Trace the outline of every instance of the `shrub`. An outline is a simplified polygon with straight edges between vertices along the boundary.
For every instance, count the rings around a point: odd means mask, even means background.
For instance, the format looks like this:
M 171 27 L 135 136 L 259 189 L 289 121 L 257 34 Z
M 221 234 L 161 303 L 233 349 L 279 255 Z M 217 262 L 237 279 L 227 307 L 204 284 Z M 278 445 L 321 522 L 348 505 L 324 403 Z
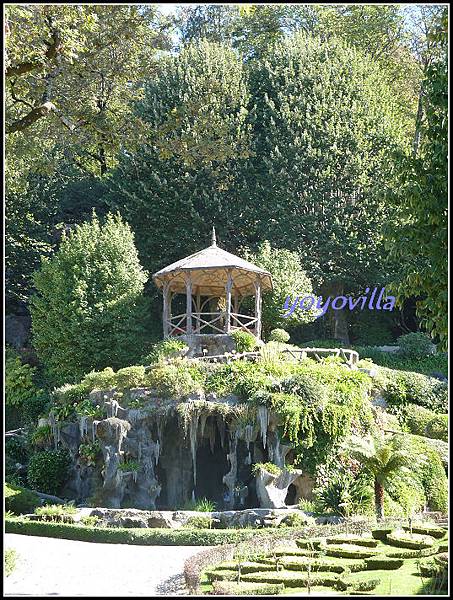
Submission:
M 191 516 L 187 521 L 184 526 L 185 528 L 194 529 L 211 529 L 213 521 L 210 516 Z
M 235 330 L 231 335 L 235 342 L 237 352 L 248 352 L 252 351 L 258 346 L 257 339 L 254 335 L 245 331 L 239 330 Z
M 71 405 L 79 403 L 86 398 L 90 390 L 95 388 L 95 384 L 93 384 L 91 379 L 88 383 L 85 378 L 83 382 L 76 384 L 66 384 L 54 390 L 52 394 L 54 401 L 63 405 Z M 93 372 L 86 377 L 88 378 L 92 375 L 99 375 Z
M 138 387 L 144 384 L 145 378 L 145 368 L 142 366 L 130 366 L 132 367 L 123 368 L 118 370 L 115 376 L 115 382 L 116 386 L 120 389 L 128 389 Z
M 373 557 L 365 559 L 366 568 L 369 570 L 394 570 L 398 569 L 403 565 L 404 561 L 403 559 L 393 558 L 386 556 L 378 557 Z
M 181 398 L 199 390 L 200 386 L 199 382 L 195 381 L 192 377 L 190 373 L 185 367 L 184 363 L 178 364 L 164 364 L 153 368 L 147 376 L 147 380 L 150 386 L 156 389 L 157 393 L 165 397 Z
M 25 436 L 8 437 L 5 442 L 5 455 L 9 458 L 14 461 L 22 464 L 27 461 L 29 452 L 29 448 Z
M 354 348 L 359 354 L 362 359 L 371 359 L 374 364 L 395 370 L 415 372 L 430 376 L 434 372 L 438 372 L 447 378 L 448 375 L 448 358 L 446 352 L 419 358 L 409 358 L 396 353 L 392 353 L 380 351 L 373 347 L 365 346 L 354 346 Z
M 424 436 L 445 441 L 448 441 L 448 415 L 441 414 L 437 414 L 431 410 L 413 404 L 409 404 L 401 409 L 398 415 L 400 420 L 408 429 L 412 434 Z
M 36 369 L 27 364 L 23 364 L 18 354 L 8 346 L 6 349 L 5 372 L 5 403 L 10 406 L 21 406 L 31 398 L 37 391 L 33 381 L 33 377 Z
M 67 517 L 76 514 L 77 510 L 75 506 L 71 504 L 65 505 L 47 505 L 41 506 L 36 508 L 34 512 L 38 516 L 43 520 L 48 521 L 57 521 L 62 520 L 62 517 Z
M 314 490 L 317 502 L 322 510 L 344 516 L 354 512 L 369 513 L 372 508 L 372 504 L 373 492 L 368 479 L 364 477 L 356 477 L 352 473 L 339 471 L 337 474 L 330 477 L 325 485 Z
M 290 338 L 290 334 L 283 329 L 276 328 L 271 331 L 269 335 L 269 341 L 279 342 L 282 343 L 286 343 L 288 342 Z
M 187 510 L 201 512 L 211 512 L 215 511 L 216 506 L 214 502 L 205 498 L 196 500 L 192 500 L 188 502 L 184 505 L 184 510 Z
M 399 347 L 399 353 L 410 358 L 414 358 L 423 357 L 433 353 L 433 349 L 436 350 L 429 336 L 420 332 L 415 333 L 411 333 L 401 336 L 396 340 Z
M 115 373 L 111 367 L 107 367 L 101 371 L 92 371 L 86 375 L 84 377 L 81 382 L 81 386 L 85 389 L 89 391 L 96 389 L 99 390 L 104 390 L 109 389 L 115 387 L 116 383 L 116 378 Z
M 343 591 L 349 590 L 357 593 L 364 592 L 369 592 L 375 589 L 381 582 L 379 578 L 364 580 L 359 580 L 351 578 L 344 578 L 338 582 L 336 588 Z
M 84 442 L 79 445 L 79 456 L 87 465 L 92 466 L 96 465 L 96 460 L 101 450 L 101 446 L 99 440 L 89 441 Z
M 144 359 L 145 364 L 155 363 L 167 359 L 182 356 L 188 351 L 188 347 L 186 343 L 179 339 L 174 337 L 168 337 L 165 339 L 160 341 L 153 345 L 151 352 Z
M 4 484 L 5 510 L 10 511 L 16 515 L 32 513 L 36 507 L 40 506 L 41 502 L 38 496 L 30 490 L 13 484 Z
M 444 414 L 440 414 L 435 416 L 427 423 L 425 433 L 426 437 L 442 440 L 448 443 L 449 439 L 448 420 L 448 415 Z
M 98 516 L 93 515 L 91 516 L 84 516 L 80 519 L 80 523 L 87 527 L 94 527 L 99 524 L 101 520 Z
M 316 539 L 298 539 L 297 538 L 296 543 L 299 548 L 311 550 L 319 550 L 322 544 L 322 540 Z
M 31 442 L 36 446 L 44 446 L 50 444 L 52 440 L 52 431 L 50 425 L 45 425 L 37 427 L 31 436 Z
M 417 373 L 392 371 L 388 369 L 380 369 L 385 378 L 384 398 L 390 406 L 403 406 L 409 403 L 414 403 L 434 411 L 444 413 L 448 412 L 448 386 L 434 378 Z
M 287 516 L 281 521 L 280 526 L 284 525 L 290 527 L 302 527 L 308 523 L 308 519 L 307 516 L 296 513 L 292 513 Z
M 421 549 L 428 548 L 432 547 L 435 541 L 431 536 L 418 534 L 413 533 L 412 535 L 401 530 L 397 530 L 387 535 L 387 542 L 388 544 L 404 548 L 413 549 Z
M 423 488 L 428 504 L 431 509 L 436 511 L 447 512 L 448 504 L 448 479 L 441 459 L 437 450 L 432 448 L 425 438 L 414 436 L 411 439 L 412 451 L 415 456 L 422 456 L 427 457 L 420 465 L 413 475 L 420 483 Z
M 102 225 L 94 214 L 91 221 L 78 225 L 62 240 L 57 251 L 49 258 L 43 259 L 40 270 L 34 274 L 34 283 L 37 293 L 31 298 L 30 309 L 32 318 L 33 340 L 38 356 L 57 385 L 67 381 L 74 381 L 92 369 L 99 370 L 107 365 L 118 368 L 140 358 L 146 334 L 143 326 L 144 302 L 143 289 L 148 276 L 140 264 L 131 229 L 119 216 L 108 215 Z
M 31 488 L 50 494 L 58 494 L 62 486 L 67 479 L 70 462 L 69 454 L 67 450 L 46 450 L 35 453 L 31 458 L 28 468 L 28 482 Z
M 273 463 L 268 462 L 266 463 L 256 463 L 252 465 L 252 472 L 254 475 L 258 475 L 262 470 L 267 471 L 267 472 L 276 476 L 280 475 L 282 471 L 282 469 L 278 466 Z

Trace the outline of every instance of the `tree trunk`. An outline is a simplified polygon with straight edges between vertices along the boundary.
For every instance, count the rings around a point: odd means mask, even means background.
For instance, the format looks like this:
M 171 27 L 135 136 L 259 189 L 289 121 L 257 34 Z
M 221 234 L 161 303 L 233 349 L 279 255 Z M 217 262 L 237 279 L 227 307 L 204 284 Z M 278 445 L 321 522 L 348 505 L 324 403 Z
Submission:
M 375 491 L 375 502 L 376 516 L 378 521 L 382 521 L 384 518 L 384 488 L 381 483 L 380 483 L 375 479 L 374 487 Z

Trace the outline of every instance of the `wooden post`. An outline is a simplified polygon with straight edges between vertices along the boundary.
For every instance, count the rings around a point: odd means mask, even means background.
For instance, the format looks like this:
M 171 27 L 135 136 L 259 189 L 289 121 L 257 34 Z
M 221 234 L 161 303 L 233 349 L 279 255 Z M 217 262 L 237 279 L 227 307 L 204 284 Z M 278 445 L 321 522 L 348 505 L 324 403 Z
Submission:
M 163 332 L 164 338 L 169 335 L 169 331 L 170 323 L 169 325 L 170 301 L 171 303 L 170 296 L 170 292 L 169 288 L 170 286 L 169 282 L 165 282 L 163 286 Z
M 255 329 L 255 335 L 259 340 L 261 336 L 261 281 L 258 277 L 258 280 L 254 283 L 255 289 L 255 316 L 256 320 Z
M 225 329 L 225 333 L 229 334 L 231 329 L 231 295 L 233 283 L 232 276 L 230 269 L 228 272 L 226 286 L 226 316 Z
M 188 335 L 192 334 L 192 285 L 191 274 L 192 273 L 188 272 L 186 278 L 186 324 L 187 322 L 186 332 Z
M 197 289 L 196 300 L 196 311 L 198 315 L 196 323 L 196 332 L 199 333 L 200 331 L 200 327 L 201 321 L 200 323 L 201 303 L 200 289 L 198 285 Z

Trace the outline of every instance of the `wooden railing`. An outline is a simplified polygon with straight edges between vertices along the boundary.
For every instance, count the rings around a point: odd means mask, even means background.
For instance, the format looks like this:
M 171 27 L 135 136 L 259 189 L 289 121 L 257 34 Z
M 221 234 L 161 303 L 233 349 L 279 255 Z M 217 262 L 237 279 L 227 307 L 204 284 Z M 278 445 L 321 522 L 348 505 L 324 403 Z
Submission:
M 307 357 L 311 356 L 320 363 L 324 355 L 331 356 L 340 356 L 350 368 L 355 368 L 359 359 L 359 354 L 355 351 L 350 349 L 336 348 L 332 349 L 320 348 L 283 349 L 281 353 L 290 355 L 297 360 L 302 360 Z M 228 362 L 240 359 L 253 361 L 259 358 L 262 354 L 258 351 L 255 352 L 231 353 L 221 355 L 200 357 L 196 360 L 203 360 L 209 362 Z
M 192 333 L 196 334 L 203 333 L 212 332 L 224 334 L 227 333 L 226 321 L 227 317 L 227 313 L 223 311 L 221 312 L 192 312 Z M 238 313 L 230 313 L 230 325 L 229 330 L 232 331 L 240 329 L 255 334 L 254 328 L 257 322 L 257 318 L 252 316 Z M 187 333 L 187 313 L 172 316 L 167 322 L 169 329 L 169 335 L 182 335 Z

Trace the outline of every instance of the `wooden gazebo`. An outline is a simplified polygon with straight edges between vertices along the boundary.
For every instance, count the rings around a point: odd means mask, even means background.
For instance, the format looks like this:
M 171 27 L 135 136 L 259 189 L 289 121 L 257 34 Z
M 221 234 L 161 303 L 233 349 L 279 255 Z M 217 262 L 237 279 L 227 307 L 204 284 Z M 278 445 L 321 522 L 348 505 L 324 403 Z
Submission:
M 163 291 L 163 332 L 165 337 L 177 335 L 228 334 L 237 329 L 248 331 L 260 339 L 261 333 L 261 314 L 262 292 L 272 289 L 272 279 L 270 273 L 222 249 L 217 246 L 215 232 L 213 227 L 211 246 L 178 261 L 153 274 L 154 283 Z M 186 309 L 182 314 L 172 315 L 172 299 L 177 294 L 184 294 L 186 298 Z M 242 314 L 241 309 L 242 299 L 251 296 L 255 296 L 255 305 L 254 314 Z

